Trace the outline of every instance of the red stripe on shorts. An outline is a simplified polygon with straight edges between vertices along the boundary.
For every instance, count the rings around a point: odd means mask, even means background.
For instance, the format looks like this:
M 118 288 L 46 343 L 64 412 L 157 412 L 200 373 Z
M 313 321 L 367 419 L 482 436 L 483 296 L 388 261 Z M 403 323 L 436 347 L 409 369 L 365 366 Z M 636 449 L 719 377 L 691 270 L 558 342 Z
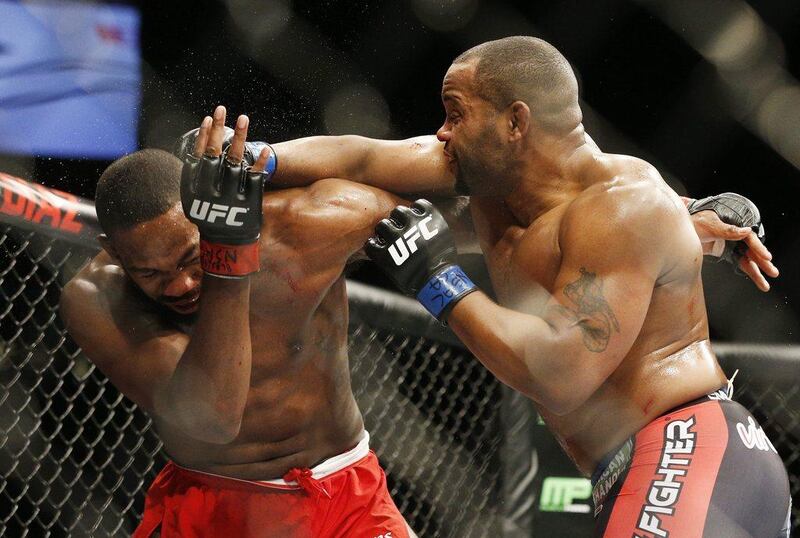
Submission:
M 720 465 L 727 446 L 728 432 L 725 418 L 721 407 L 717 401 L 707 401 L 662 416 L 650 423 L 636 435 L 634 453 L 628 475 L 616 499 L 604 536 L 615 537 L 628 536 L 645 538 L 662 537 L 685 538 L 702 537 L 707 513 Z

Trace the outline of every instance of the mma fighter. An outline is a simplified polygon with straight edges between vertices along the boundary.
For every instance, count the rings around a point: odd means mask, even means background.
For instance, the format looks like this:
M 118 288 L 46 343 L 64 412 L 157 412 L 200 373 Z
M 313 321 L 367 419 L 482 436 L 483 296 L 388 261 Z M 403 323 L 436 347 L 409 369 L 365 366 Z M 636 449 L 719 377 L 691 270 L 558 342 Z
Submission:
M 182 175 L 180 159 L 162 150 L 141 150 L 112 163 L 98 182 L 96 201 L 103 250 L 67 285 L 61 298 L 61 314 L 69 331 L 88 356 L 122 393 L 151 415 L 170 459 L 148 491 L 143 518 L 134 536 L 282 537 L 379 537 L 406 538 L 413 535 L 389 495 L 383 470 L 368 446 L 369 439 L 350 387 L 347 351 L 348 305 L 343 271 L 351 256 L 359 251 L 377 223 L 401 200 L 371 187 L 334 179 L 263 195 L 263 185 L 275 168 L 274 154 L 266 147 L 252 168 L 241 165 L 249 118 L 240 115 L 229 150 L 221 155 L 226 109 L 217 107 L 212 118 L 205 117 Z
M 470 195 L 471 215 L 498 302 L 479 291 L 456 265 L 454 245 L 442 216 L 427 200 L 396 208 L 377 228 L 366 250 L 405 293 L 416 296 L 435 317 L 447 323 L 483 364 L 503 382 L 531 398 L 560 443 L 581 470 L 593 479 L 598 536 L 788 537 L 789 483 L 781 459 L 749 411 L 731 399 L 732 389 L 711 349 L 700 271 L 703 251 L 683 203 L 650 164 L 634 157 L 602 153 L 583 130 L 576 77 L 565 58 L 550 44 L 532 37 L 511 37 L 478 45 L 457 58 L 445 75 L 442 94 L 446 117 L 436 141 L 429 137 L 396 142 L 350 137 L 315 137 L 275 145 L 281 162 L 278 182 L 301 185 L 323 176 L 345 177 L 400 193 L 422 192 L 447 193 L 454 185 Z M 758 269 L 777 277 L 777 271 L 753 233 L 745 228 L 738 231 L 751 248 L 739 265 L 764 291 L 769 287 Z M 736 196 L 725 195 L 690 204 L 690 209 L 736 210 L 750 227 L 753 214 Z

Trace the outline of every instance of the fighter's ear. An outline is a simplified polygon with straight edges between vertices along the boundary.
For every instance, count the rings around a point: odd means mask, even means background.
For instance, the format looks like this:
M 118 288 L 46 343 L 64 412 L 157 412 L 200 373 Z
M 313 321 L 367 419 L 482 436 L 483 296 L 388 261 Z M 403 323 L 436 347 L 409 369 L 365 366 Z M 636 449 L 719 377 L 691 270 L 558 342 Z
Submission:
M 104 250 L 115 260 L 119 260 L 118 254 L 113 245 L 111 241 L 106 234 L 100 234 L 96 238 Z
M 509 135 L 512 140 L 518 140 L 524 138 L 527 134 L 530 125 L 531 115 L 529 106 L 522 101 L 515 101 L 508 107 Z

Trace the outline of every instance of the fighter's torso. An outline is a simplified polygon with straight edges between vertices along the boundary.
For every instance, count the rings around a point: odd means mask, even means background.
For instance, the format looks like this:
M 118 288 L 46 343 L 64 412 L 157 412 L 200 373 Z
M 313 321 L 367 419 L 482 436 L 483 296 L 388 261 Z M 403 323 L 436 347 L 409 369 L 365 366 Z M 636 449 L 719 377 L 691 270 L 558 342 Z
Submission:
M 310 467 L 321 460 L 352 448 L 358 441 L 364 424 L 352 394 L 347 354 L 347 298 L 342 264 L 335 260 L 325 261 L 325 243 L 336 239 L 322 236 L 313 244 L 298 244 L 291 232 L 293 226 L 302 226 L 301 216 L 286 210 L 285 204 L 274 204 L 265 198 L 264 221 L 260 242 L 261 271 L 251 276 L 250 323 L 252 354 L 251 385 L 239 435 L 232 443 L 225 445 L 206 444 L 185 436 L 166 424 L 157 423 L 159 433 L 170 456 L 179 463 L 199 470 L 247 479 L 266 479 L 279 478 L 292 467 Z
M 590 473 L 601 458 L 650 421 L 671 408 L 719 387 L 725 379 L 708 345 L 708 330 L 699 269 L 700 258 L 691 255 L 666 269 L 656 284 L 643 326 L 630 351 L 617 369 L 581 408 L 562 416 L 555 416 L 540 408 L 541 414 L 564 448 L 584 472 Z M 552 292 L 561 264 L 562 246 L 559 241 L 562 219 L 570 204 L 570 200 L 541 215 L 528 227 L 520 226 L 501 200 L 473 197 L 471 203 L 474 225 L 483 250 L 494 289 L 500 304 L 522 312 L 540 315 Z

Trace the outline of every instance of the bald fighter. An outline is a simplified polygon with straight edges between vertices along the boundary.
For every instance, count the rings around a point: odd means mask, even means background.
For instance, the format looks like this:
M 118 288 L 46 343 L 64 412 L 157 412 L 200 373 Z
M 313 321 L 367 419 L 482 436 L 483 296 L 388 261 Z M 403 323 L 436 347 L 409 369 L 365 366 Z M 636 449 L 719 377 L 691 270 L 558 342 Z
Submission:
M 220 106 L 201 126 L 194 150 L 183 170 L 178 158 L 160 150 L 143 150 L 117 160 L 103 174 L 97 186 L 96 203 L 103 249 L 66 287 L 61 298 L 61 314 L 71 335 L 113 384 L 151 416 L 170 460 L 148 491 L 143 518 L 134 536 L 343 537 L 413 536 L 388 493 L 385 476 L 368 444 L 369 439 L 350 387 L 347 348 L 348 312 L 344 268 L 378 223 L 400 199 L 371 187 L 330 178 L 306 188 L 263 194 L 263 186 L 275 169 L 274 155 L 266 147 L 252 169 L 241 163 L 249 119 L 240 115 L 229 150 L 221 155 L 226 111 Z
M 422 200 L 412 208 L 400 207 L 379 225 L 367 251 L 404 292 L 417 297 L 432 314 L 449 325 L 479 360 L 503 382 L 530 397 L 567 453 L 587 476 L 593 477 L 598 536 L 748 536 L 767 537 L 788 536 L 789 486 L 782 460 L 750 412 L 731 400 L 731 388 L 711 349 L 701 278 L 703 251 L 684 204 L 649 163 L 633 157 L 602 153 L 584 131 L 575 76 L 565 58 L 547 42 L 529 37 L 514 37 L 482 44 L 457 57 L 444 78 L 442 98 L 447 116 L 434 141 L 427 137 L 396 143 L 352 137 L 302 139 L 278 145 L 281 182 L 299 184 L 327 175 L 351 178 L 397 192 L 451 192 L 454 185 L 471 196 L 471 216 L 486 260 L 497 301 L 477 289 L 455 262 L 455 249 L 444 221 L 432 205 Z M 725 195 L 691 205 L 723 213 L 731 209 L 741 220 L 737 239 L 749 242 L 748 252 L 737 251 L 741 266 L 763 290 L 769 288 L 760 271 L 777 277 L 777 271 L 749 225 L 758 226 L 751 207 L 738 198 Z

